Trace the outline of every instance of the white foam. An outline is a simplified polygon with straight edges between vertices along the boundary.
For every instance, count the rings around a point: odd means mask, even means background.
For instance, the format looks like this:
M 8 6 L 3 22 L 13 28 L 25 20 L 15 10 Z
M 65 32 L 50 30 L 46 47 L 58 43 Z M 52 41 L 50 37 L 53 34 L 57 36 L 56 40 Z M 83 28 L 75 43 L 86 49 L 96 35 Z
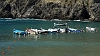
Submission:
M 82 21 L 80 20 L 73 20 L 76 21 Z

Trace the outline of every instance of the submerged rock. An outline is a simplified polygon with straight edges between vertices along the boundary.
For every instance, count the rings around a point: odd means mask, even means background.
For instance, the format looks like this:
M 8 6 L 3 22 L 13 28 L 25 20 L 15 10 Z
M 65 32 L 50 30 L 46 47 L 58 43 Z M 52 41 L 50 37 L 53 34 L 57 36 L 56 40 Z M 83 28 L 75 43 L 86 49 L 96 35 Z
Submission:
M 69 20 L 87 20 L 85 19 L 92 21 L 100 21 L 100 13 L 99 15 L 100 11 L 100 7 L 99 4 L 100 6 L 100 1 L 98 0 L 0 0 L 0 17 L 3 18 L 32 18 L 41 19 L 45 19 L 49 20 L 54 19 Z

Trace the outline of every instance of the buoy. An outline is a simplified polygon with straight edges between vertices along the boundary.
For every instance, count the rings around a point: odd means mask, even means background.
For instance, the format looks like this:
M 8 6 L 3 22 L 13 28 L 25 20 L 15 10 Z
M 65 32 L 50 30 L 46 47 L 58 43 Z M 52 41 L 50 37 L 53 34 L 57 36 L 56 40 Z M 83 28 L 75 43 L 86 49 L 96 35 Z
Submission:
M 20 40 L 20 38 L 17 39 Z
M 8 50 L 10 50 L 10 46 L 8 46 Z
M 13 41 L 16 42 L 16 40 Z
M 4 53 L 6 52 L 2 52 L 2 55 L 6 54 Z

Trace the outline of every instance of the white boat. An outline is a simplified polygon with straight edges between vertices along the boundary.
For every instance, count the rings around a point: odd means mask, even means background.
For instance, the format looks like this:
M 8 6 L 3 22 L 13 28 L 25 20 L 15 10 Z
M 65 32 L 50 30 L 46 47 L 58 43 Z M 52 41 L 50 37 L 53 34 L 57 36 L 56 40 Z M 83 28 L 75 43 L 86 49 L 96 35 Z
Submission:
M 91 21 L 81 21 L 85 23 L 86 22 L 87 23 Z
M 38 33 L 37 29 L 28 29 L 25 31 L 29 34 L 38 34 Z
M 45 33 L 46 35 L 47 31 L 48 30 L 43 29 L 37 30 L 39 29 L 28 29 L 25 31 L 29 34 L 36 34 L 34 35 L 39 34 L 44 34 Z
M 68 32 L 71 33 L 83 32 L 85 31 L 81 29 L 80 29 L 68 28 Z
M 99 30 L 96 28 L 90 27 L 86 27 L 86 32 L 97 32 Z
M 69 30 L 66 28 L 58 28 L 58 32 L 61 33 L 65 33 Z
M 54 22 L 54 26 L 67 26 L 67 23 L 60 24 L 58 23 L 59 24 L 55 23 Z
M 48 30 L 40 28 L 42 29 L 38 30 L 38 33 L 41 34 L 45 34 L 49 33 Z
M 82 21 L 80 20 L 73 20 L 76 21 Z
M 50 33 L 64 33 L 68 32 L 68 29 L 66 28 L 57 28 L 51 29 L 53 28 L 49 28 L 48 31 Z
M 49 28 L 48 31 L 48 32 L 52 33 L 56 32 L 54 33 L 58 32 L 58 29 L 54 28 L 56 29 Z

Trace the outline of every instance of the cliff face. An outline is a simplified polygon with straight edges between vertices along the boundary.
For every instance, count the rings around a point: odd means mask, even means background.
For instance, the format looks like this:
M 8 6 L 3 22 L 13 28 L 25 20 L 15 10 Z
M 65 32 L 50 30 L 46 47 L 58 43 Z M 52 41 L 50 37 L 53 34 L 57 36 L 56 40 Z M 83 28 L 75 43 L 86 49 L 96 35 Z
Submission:
M 18 18 L 22 17 L 25 18 L 23 17 L 27 18 L 25 17 L 40 19 L 48 19 L 48 20 L 52 19 L 56 19 L 69 20 L 67 19 L 74 20 L 79 20 L 77 19 L 84 20 L 99 21 L 100 21 L 100 13 L 99 15 L 100 11 L 100 7 L 99 4 L 100 6 L 100 1 L 98 0 L 0 0 L 0 17 L 3 18 L 10 18 L 8 17 L 13 18 Z

